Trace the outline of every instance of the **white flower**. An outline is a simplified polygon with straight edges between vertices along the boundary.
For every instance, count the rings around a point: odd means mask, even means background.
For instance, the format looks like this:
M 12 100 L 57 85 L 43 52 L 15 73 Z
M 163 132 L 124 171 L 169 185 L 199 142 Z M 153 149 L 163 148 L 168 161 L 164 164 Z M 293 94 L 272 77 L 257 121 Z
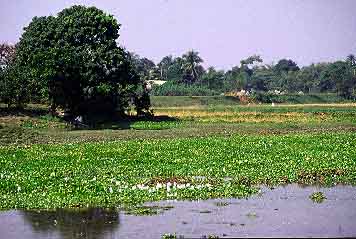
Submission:
M 149 189 L 149 186 L 146 186 L 142 184 L 138 184 L 140 185 L 137 185 L 137 188 L 141 190 L 145 190 Z
M 156 186 L 156 189 L 159 189 L 163 187 L 164 186 L 160 183 L 159 182 Z
M 113 193 L 113 190 L 111 186 L 109 189 L 110 194 L 111 193 Z
M 178 189 L 182 189 L 185 188 L 185 184 L 178 184 L 177 187 Z

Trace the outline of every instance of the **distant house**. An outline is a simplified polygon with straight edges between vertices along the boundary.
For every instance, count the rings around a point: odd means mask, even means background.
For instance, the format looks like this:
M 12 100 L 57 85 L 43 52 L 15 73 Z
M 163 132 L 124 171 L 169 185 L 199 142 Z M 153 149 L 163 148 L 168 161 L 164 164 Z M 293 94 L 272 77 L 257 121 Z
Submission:
M 269 94 L 279 95 L 283 95 L 287 94 L 287 91 L 273 90 L 268 91 Z
M 151 80 L 147 82 L 152 86 L 153 85 L 162 85 L 168 81 L 156 80 Z
M 151 90 L 153 85 L 160 85 L 158 86 L 162 85 L 168 81 L 156 80 L 148 80 L 150 81 L 146 81 L 146 88 L 149 92 Z

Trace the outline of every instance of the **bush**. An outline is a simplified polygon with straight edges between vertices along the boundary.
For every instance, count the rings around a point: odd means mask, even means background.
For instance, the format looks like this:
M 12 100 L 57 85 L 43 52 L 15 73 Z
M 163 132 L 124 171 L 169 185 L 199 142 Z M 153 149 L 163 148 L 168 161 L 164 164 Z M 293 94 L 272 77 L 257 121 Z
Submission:
M 219 93 L 213 90 L 207 89 L 209 88 L 193 85 L 177 84 L 170 82 L 168 82 L 160 86 L 154 85 L 152 88 L 151 95 L 158 96 L 209 96 L 218 95 Z
M 295 104 L 318 103 L 336 103 L 345 102 L 349 101 L 340 96 L 339 96 L 335 93 L 331 93 L 309 94 L 302 94 L 304 95 L 296 94 L 286 94 L 280 95 L 264 92 L 257 92 L 251 96 L 255 102 L 266 103 L 291 103 Z

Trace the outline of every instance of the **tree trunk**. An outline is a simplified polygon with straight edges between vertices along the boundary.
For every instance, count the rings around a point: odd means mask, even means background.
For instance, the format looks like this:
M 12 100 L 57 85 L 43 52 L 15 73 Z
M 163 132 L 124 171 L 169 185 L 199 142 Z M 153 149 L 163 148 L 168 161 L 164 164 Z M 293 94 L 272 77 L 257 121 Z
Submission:
M 55 117 L 56 115 L 56 107 L 55 103 L 51 103 L 50 107 L 49 111 L 50 109 L 50 113 L 52 117 Z

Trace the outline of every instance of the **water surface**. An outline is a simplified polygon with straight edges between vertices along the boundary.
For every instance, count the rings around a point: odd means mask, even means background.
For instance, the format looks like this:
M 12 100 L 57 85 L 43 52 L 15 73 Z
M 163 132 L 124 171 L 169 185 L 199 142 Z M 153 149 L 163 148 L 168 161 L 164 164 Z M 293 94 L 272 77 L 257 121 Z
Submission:
M 96 209 L 66 210 L 60 209 L 53 211 L 10 211 L 0 212 L 0 238 L 11 238 L 15 239 L 24 238 L 32 239 L 39 238 L 53 238 L 57 239 L 82 238 L 92 239 L 97 238 L 161 238 L 163 234 L 168 233 L 186 237 L 198 237 L 213 235 L 224 237 L 356 237 L 356 187 L 346 186 L 338 186 L 330 188 L 307 187 L 303 188 L 296 185 L 289 185 L 274 189 L 262 188 L 260 194 L 252 196 L 248 199 L 218 199 L 202 201 L 166 201 L 144 204 L 148 206 L 153 206 L 153 210 L 143 210 L 144 216 L 115 209 Z M 321 191 L 327 198 L 321 203 L 315 203 L 309 197 L 312 193 Z

